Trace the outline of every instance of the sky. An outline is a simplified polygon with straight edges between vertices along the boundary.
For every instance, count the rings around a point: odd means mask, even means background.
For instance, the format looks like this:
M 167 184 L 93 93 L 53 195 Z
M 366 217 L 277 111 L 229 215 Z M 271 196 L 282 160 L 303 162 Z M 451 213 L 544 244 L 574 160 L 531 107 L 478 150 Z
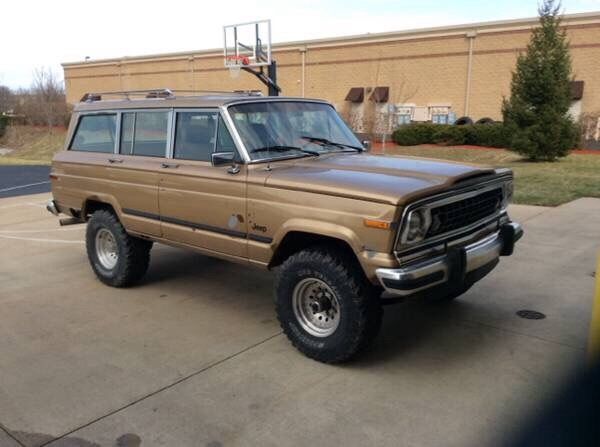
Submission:
M 8 0 L 2 6 L 0 56 L 0 84 L 13 88 L 28 87 L 31 82 L 33 69 L 46 66 L 62 77 L 61 62 L 83 61 L 86 57 L 96 59 L 216 48 L 223 47 L 223 25 L 265 19 L 272 19 L 272 39 L 274 43 L 289 41 L 470 23 L 477 22 L 532 17 L 537 14 L 537 0 L 501 0 L 497 1 L 465 0 L 440 1 L 426 0 L 298 0 L 287 2 L 280 0 L 232 0 L 210 1 L 102 0 L 93 2 L 82 0 Z M 564 13 L 600 11 L 600 0 L 563 0 Z

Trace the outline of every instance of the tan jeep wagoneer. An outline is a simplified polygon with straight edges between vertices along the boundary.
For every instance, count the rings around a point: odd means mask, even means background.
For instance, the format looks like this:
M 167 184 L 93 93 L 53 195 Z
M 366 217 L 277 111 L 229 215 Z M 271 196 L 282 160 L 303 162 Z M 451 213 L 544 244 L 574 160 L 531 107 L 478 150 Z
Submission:
M 86 95 L 74 110 L 64 151 L 55 156 L 51 172 L 53 199 L 47 206 L 51 213 L 71 216 L 62 223 L 87 222 L 86 245 L 91 267 L 102 282 L 115 287 L 129 286 L 140 280 L 148 268 L 153 241 L 193 250 L 212 256 L 275 270 L 276 311 L 282 327 L 293 344 L 307 356 L 325 362 L 344 362 L 362 349 L 377 335 L 382 316 L 381 303 L 407 296 L 448 300 L 458 297 L 496 266 L 500 256 L 509 256 L 523 230 L 506 215 L 513 191 L 512 171 L 426 159 L 370 155 L 333 108 L 325 101 L 239 93 L 181 97 L 169 91 L 157 91 L 138 99 L 107 99 L 94 94 Z

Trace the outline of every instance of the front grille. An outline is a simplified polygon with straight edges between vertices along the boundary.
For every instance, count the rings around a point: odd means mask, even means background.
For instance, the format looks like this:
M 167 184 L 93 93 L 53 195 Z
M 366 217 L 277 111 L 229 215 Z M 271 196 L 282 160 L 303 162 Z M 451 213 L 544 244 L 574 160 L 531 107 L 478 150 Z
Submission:
M 466 227 L 498 212 L 502 205 L 503 195 L 503 191 L 501 187 L 485 192 L 478 195 L 444 205 L 431 209 L 431 213 L 432 223 L 425 238 L 429 238 L 465 227 Z

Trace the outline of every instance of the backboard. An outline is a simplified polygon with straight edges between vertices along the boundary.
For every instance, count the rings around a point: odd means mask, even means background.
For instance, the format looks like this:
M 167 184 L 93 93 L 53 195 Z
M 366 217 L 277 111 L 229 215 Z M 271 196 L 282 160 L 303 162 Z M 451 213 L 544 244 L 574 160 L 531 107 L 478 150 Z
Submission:
M 270 20 L 262 20 L 260 21 L 250 22 L 224 26 L 224 63 L 226 67 L 231 68 L 244 66 L 253 67 L 268 66 L 271 62 L 271 24 Z

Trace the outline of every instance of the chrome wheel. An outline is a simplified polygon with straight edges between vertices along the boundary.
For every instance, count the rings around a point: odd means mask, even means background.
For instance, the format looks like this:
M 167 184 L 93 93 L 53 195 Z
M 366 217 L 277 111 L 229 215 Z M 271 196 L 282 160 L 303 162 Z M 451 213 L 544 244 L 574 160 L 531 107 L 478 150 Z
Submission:
M 338 326 L 340 321 L 340 308 L 338 300 L 335 294 L 329 286 L 324 282 L 318 279 L 312 278 L 306 278 L 299 282 L 295 287 L 293 292 L 292 301 L 294 313 L 296 318 L 304 330 L 316 337 L 326 337 L 334 333 Z
M 117 265 L 118 259 L 118 247 L 114 236 L 112 232 L 105 228 L 100 228 L 96 234 L 95 239 L 95 247 L 98 260 L 104 269 L 111 270 Z

